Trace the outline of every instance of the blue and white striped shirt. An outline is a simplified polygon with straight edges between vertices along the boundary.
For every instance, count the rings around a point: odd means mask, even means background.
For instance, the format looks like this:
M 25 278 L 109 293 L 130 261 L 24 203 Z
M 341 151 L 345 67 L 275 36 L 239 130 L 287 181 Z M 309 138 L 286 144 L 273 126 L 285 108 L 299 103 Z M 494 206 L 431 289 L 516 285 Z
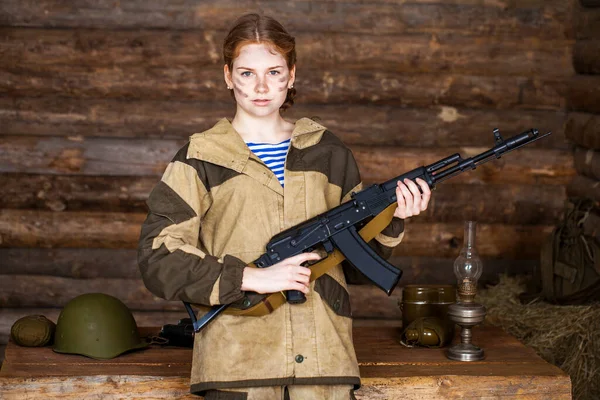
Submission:
M 277 144 L 259 143 L 245 142 L 251 151 L 263 161 L 267 167 L 269 167 L 276 176 L 283 188 L 284 184 L 284 169 L 286 156 L 292 139 L 287 140 Z

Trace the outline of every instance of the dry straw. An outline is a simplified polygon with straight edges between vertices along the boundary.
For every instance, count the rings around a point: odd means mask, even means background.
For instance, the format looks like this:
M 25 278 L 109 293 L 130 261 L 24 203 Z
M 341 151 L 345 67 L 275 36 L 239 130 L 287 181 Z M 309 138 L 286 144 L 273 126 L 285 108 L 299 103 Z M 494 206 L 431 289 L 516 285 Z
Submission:
M 499 284 L 480 291 L 477 301 L 486 306 L 488 310 L 485 322 L 501 327 L 537 352 L 545 360 L 557 366 L 570 375 L 573 387 L 573 398 L 579 400 L 600 399 L 600 304 L 580 306 L 560 306 L 537 301 L 527 304 L 521 304 L 518 295 L 525 291 L 526 282 L 524 278 L 501 275 Z

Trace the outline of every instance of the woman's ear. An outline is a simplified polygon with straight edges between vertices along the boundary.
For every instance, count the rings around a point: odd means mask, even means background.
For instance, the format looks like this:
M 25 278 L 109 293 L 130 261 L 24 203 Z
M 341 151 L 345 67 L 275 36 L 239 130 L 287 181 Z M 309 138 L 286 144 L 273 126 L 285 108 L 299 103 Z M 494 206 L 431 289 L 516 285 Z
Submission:
M 231 73 L 227 64 L 225 64 L 224 67 L 224 79 L 227 86 L 227 89 L 231 90 L 233 87 L 233 82 L 231 77 Z

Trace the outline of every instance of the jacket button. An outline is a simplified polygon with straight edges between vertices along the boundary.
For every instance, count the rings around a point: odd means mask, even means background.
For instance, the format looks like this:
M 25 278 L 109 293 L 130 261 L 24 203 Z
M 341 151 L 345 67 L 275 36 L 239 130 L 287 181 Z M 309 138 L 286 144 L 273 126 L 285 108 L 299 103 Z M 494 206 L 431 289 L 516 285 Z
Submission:
M 302 363 L 304 359 L 304 357 L 303 356 L 299 354 L 299 356 L 298 354 L 295 358 L 295 361 L 298 363 Z
M 250 299 L 246 297 L 243 302 L 243 307 L 246 308 L 250 307 L 251 303 Z
M 339 311 L 341 305 L 341 301 L 339 299 L 335 301 L 333 305 L 333 309 L 336 311 Z

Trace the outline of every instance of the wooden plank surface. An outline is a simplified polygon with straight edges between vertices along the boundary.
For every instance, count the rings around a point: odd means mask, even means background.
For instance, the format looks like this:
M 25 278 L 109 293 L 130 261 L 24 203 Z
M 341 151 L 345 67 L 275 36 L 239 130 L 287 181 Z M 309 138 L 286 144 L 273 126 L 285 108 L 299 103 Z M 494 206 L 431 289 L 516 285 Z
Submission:
M 175 313 L 184 311 L 178 301 L 171 302 L 156 298 L 145 287 L 140 278 L 135 256 L 135 251 L 131 250 L 134 259 L 125 260 L 121 265 L 123 270 L 122 275 L 134 277 L 119 277 L 115 270 L 119 265 L 118 251 L 114 260 L 100 265 L 91 262 L 84 267 L 90 271 L 87 278 L 77 271 L 77 262 L 82 263 L 80 258 L 72 265 L 63 265 L 51 259 L 40 257 L 39 264 L 46 262 L 45 269 L 37 268 L 32 271 L 32 265 L 24 262 L 25 266 L 20 270 L 14 269 L 16 259 L 9 259 L 0 278 L 0 343 L 6 343 L 11 325 L 19 318 L 26 315 L 44 314 L 55 322 L 61 307 L 77 295 L 93 292 L 101 292 L 117 297 L 136 313 L 139 325 L 163 325 Z M 401 315 L 398 305 L 402 295 L 402 287 L 409 284 L 455 284 L 456 279 L 452 267 L 455 258 L 411 257 L 391 257 L 390 262 L 402 270 L 403 274 L 398 286 L 389 297 L 381 290 L 370 284 L 350 284 L 349 289 L 352 313 L 355 318 L 399 319 Z M 537 265 L 537 260 L 491 259 L 483 257 L 483 273 L 479 281 L 481 285 L 497 283 L 499 274 L 515 275 L 520 274 L 532 274 Z M 31 256 L 40 255 L 45 249 L 31 250 Z M 116 250 L 108 249 L 106 256 L 111 255 Z M 0 248 L 0 256 L 7 255 Z M 36 296 L 31 296 L 31 291 L 36 291 Z M 44 271 L 49 275 L 39 275 Z
M 0 248 L 0 258 L 3 262 L 2 275 L 38 275 L 67 278 L 75 280 L 82 280 L 99 278 L 134 279 L 139 279 L 140 275 L 137 259 L 137 250 L 133 249 L 65 248 Z M 389 261 L 404 271 L 401 284 L 417 283 L 421 284 L 428 283 L 444 284 L 453 282 L 455 278 L 451 267 L 455 258 L 440 258 L 424 256 L 393 256 Z M 484 270 L 479 282 L 483 284 L 498 282 L 497 275 L 502 273 L 509 274 L 524 273 L 532 270 L 537 260 L 524 260 L 498 259 L 483 257 Z M 457 255 L 461 243 L 457 240 Z
M 368 398 L 382 399 L 408 392 L 406 385 L 410 381 L 412 395 L 436 395 L 430 398 L 466 398 L 459 395 L 476 397 L 483 394 L 508 398 L 530 398 L 541 399 L 550 394 L 555 398 L 570 398 L 570 380 L 565 373 L 544 361 L 531 350 L 498 328 L 487 326 L 475 328 L 473 341 L 486 351 L 486 359 L 478 362 L 464 363 L 449 360 L 444 356 L 444 349 L 405 348 L 398 343 L 399 326 L 360 326 L 359 322 L 354 329 L 354 341 L 364 387 L 356 394 Z M 28 393 L 42 393 L 54 396 L 57 390 L 62 389 L 62 396 L 73 396 L 73 386 L 78 388 L 80 396 L 83 390 L 99 390 L 108 383 L 120 391 L 128 389 L 131 382 L 146 382 L 142 387 L 184 392 L 182 387 L 188 383 L 180 380 L 167 380 L 170 384 L 164 387 L 165 377 L 188 378 L 191 365 L 191 349 L 153 347 L 149 349 L 128 354 L 106 361 L 98 361 L 75 355 L 56 354 L 49 348 L 21 348 L 9 342 L 6 353 L 6 360 L 1 370 L 0 387 L 7 396 L 23 395 L 23 388 L 29 388 Z M 128 379 L 115 381 L 114 377 L 125 373 Z M 518 397 L 524 394 L 531 397 Z M 136 390 L 130 393 L 140 393 Z
M 579 74 L 600 74 L 600 40 L 578 40 L 574 44 L 573 55 L 574 70 Z
M 212 0 L 199 2 L 191 0 L 173 2 L 155 1 L 129 1 L 125 3 L 116 3 L 106 0 L 97 1 L 92 4 L 83 0 L 71 1 L 67 7 L 58 0 L 41 0 L 31 4 L 15 0 L 4 0 L 0 19 L 1 25 L 48 27 L 95 28 L 108 28 L 201 29 L 216 29 L 225 30 L 238 17 L 246 12 L 260 12 L 275 16 L 293 33 L 310 31 L 366 33 L 447 32 L 470 33 L 485 36 L 500 35 L 510 37 L 524 37 L 533 36 L 548 39 L 560 39 L 570 37 L 572 33 L 569 25 L 569 3 L 562 1 L 486 2 L 466 0 L 437 3 L 426 1 L 405 1 L 401 2 L 385 0 L 373 1 L 302 1 Z
M 568 108 L 569 110 L 600 114 L 600 75 L 577 75 L 570 80 L 569 85 L 569 89 L 567 99 Z
M 363 387 L 354 394 L 358 400 L 385 400 L 399 398 L 409 400 L 421 400 L 426 398 L 431 400 L 496 398 L 526 400 L 571 399 L 570 381 L 563 377 L 557 379 L 553 376 L 529 376 L 526 382 L 520 377 L 491 377 L 483 375 L 471 376 L 457 376 L 446 375 L 432 377 L 362 378 Z M 135 399 L 139 398 L 192 400 L 203 398 L 189 394 L 189 378 L 176 377 L 125 376 L 96 376 L 73 378 L 56 377 L 44 378 L 0 378 L 0 384 L 5 391 L 5 399 L 37 399 L 41 393 L 47 399 L 80 399 L 82 395 L 89 398 L 116 399 Z
M 569 197 L 578 197 L 589 198 L 595 200 L 600 205 L 600 180 L 591 178 L 581 175 L 576 175 L 573 179 L 566 187 L 566 192 Z
M 468 107 L 499 108 L 549 109 L 562 111 L 567 102 L 568 77 L 555 78 L 540 76 L 494 76 L 462 74 L 452 74 L 442 71 L 436 73 L 394 72 L 377 71 L 372 69 L 357 71 L 338 69 L 305 69 L 297 75 L 295 85 L 298 91 L 297 101 L 306 104 L 350 104 L 354 103 L 390 105 L 416 107 L 442 104 Z M 217 67 L 200 69 L 189 66 L 158 67 L 149 69 L 140 67 L 91 69 L 71 66 L 67 72 L 56 67 L 41 66 L 33 70 L 21 66 L 13 70 L 0 69 L 4 78 L 0 83 L 0 90 L 13 97 L 61 96 L 59 97 L 164 100 L 193 100 L 207 102 L 231 102 L 230 93 L 226 90 L 221 69 Z
M 168 301 L 158 298 L 148 291 L 141 279 L 98 278 L 92 279 L 73 279 L 49 276 L 29 275 L 0 275 L 0 306 L 7 311 L 2 318 L 7 326 L 14 315 L 14 310 L 20 308 L 24 311 L 29 308 L 35 309 L 63 307 L 73 298 L 79 295 L 89 293 L 105 293 L 118 298 L 126 304 L 130 309 L 140 311 L 148 311 L 145 318 L 150 318 L 150 311 L 173 312 L 183 312 L 183 304 L 179 301 Z M 372 285 L 352 285 L 349 290 L 353 315 L 358 318 L 397 318 L 401 315 L 398 306 L 398 302 L 401 297 L 401 289 L 396 289 L 389 298 L 384 292 Z M 451 284 L 455 279 L 450 276 L 452 270 L 451 263 L 446 263 L 446 269 L 441 275 L 451 278 L 442 283 Z M 41 286 L 44 291 L 38 292 L 35 297 L 30 294 Z M 161 314 L 156 314 L 157 319 L 163 318 Z M 5 311 L 0 311 L 1 316 Z
M 563 149 L 568 148 L 565 138 L 566 113 L 552 110 L 503 110 L 440 106 L 425 108 L 404 108 L 372 105 L 336 105 L 332 104 L 314 105 L 302 104 L 302 94 L 300 103 L 285 112 L 284 117 L 292 121 L 302 117 L 318 118 L 319 122 L 336 134 L 345 144 L 368 145 L 409 145 L 419 147 L 484 146 L 493 145 L 493 129 L 497 127 L 506 138 L 534 127 L 541 132 L 553 131 L 552 135 L 531 147 Z M 233 101 L 229 98 L 227 103 L 170 100 L 166 101 L 99 99 L 79 99 L 52 97 L 30 98 L 0 97 L 0 135 L 37 136 L 61 136 L 141 138 L 179 138 L 186 139 L 195 132 L 201 132 L 212 127 L 220 118 L 231 117 L 234 113 Z M 589 114 L 568 115 L 569 120 L 579 121 Z
M 147 212 L 148 208 L 145 202 L 154 186 L 159 182 L 160 177 L 136 177 L 124 176 L 118 177 L 96 176 L 71 176 L 24 174 L 1 174 L 0 179 L 0 186 L 4 189 L 0 196 L 0 209 L 37 209 L 55 211 L 66 211 L 143 212 Z
M 577 146 L 574 151 L 574 156 L 573 154 L 575 168 L 578 173 L 592 179 L 596 180 L 600 180 L 600 151 L 595 151 L 595 150 Z
M 540 184 L 563 185 L 575 176 L 571 151 L 536 149 L 529 149 L 525 148 L 513 153 L 479 166 L 476 169 L 452 178 L 452 183 L 487 184 L 493 183 L 498 184 L 514 183 L 523 184 Z M 409 171 L 420 165 L 428 165 L 457 152 L 464 158 L 472 157 L 490 149 L 489 147 L 481 148 L 468 147 L 456 148 L 435 148 L 425 151 L 421 149 L 407 148 L 369 148 L 358 146 L 350 146 L 359 166 L 362 179 L 366 181 L 382 182 L 397 175 L 394 171 Z M 388 178 L 382 178 L 387 174 Z
M 573 112 L 568 114 L 568 119 L 565 126 L 565 135 L 568 140 L 573 142 L 580 146 L 589 148 L 591 149 L 600 150 L 600 115 L 587 113 Z
M 147 212 L 146 199 L 159 178 L 146 177 L 62 176 L 13 173 L 0 175 L 0 187 L 4 188 L 0 196 L 0 208 L 51 211 Z M 560 215 L 565 197 L 565 187 L 553 185 L 490 184 L 483 190 L 477 184 L 453 184 L 449 181 L 436 187 L 427 210 L 419 216 L 419 222 L 458 222 L 475 218 L 482 223 L 531 224 L 543 224 L 554 223 Z M 376 183 L 366 181 L 365 185 Z
M 120 138 L 36 137 L 0 136 L 0 172 L 70 175 L 145 176 L 161 176 L 167 165 L 179 149 L 185 144 L 184 140 L 151 139 L 143 140 L 129 140 Z M 452 179 L 452 183 L 539 184 L 564 185 L 575 175 L 571 151 L 554 149 L 523 148 L 514 153 L 487 163 Z M 488 150 L 493 146 L 479 147 L 420 148 L 410 147 L 368 146 L 350 145 L 360 170 L 363 181 L 372 182 L 382 182 L 418 167 L 436 162 L 458 152 L 463 158 L 473 157 Z
M 360 366 L 366 368 L 369 372 L 389 377 L 394 375 L 386 375 L 386 367 L 393 366 L 404 367 L 403 376 L 420 376 L 417 371 L 411 370 L 411 366 L 427 366 L 431 368 L 431 375 L 461 375 L 470 373 L 480 365 L 486 365 L 498 376 L 511 376 L 516 374 L 511 368 L 505 368 L 504 364 L 530 364 L 525 366 L 538 367 L 548 375 L 560 376 L 565 374 L 559 369 L 547 363 L 532 350 L 499 328 L 488 325 L 474 328 L 472 342 L 484 348 L 486 357 L 483 361 L 467 363 L 449 360 L 445 357 L 443 349 L 408 348 L 399 344 L 400 324 L 398 320 L 395 326 L 355 326 L 353 334 L 357 358 Z M 128 353 L 110 360 L 97 360 L 77 355 L 58 354 L 52 351 L 51 347 L 33 348 L 19 346 L 9 341 L 5 357 L 6 363 L 2 370 L 2 376 L 58 376 L 117 375 L 121 372 L 126 372 L 130 375 L 176 376 L 189 373 L 192 356 L 190 349 L 167 346 L 153 346 L 147 350 Z M 140 327 L 140 335 L 145 336 L 158 334 L 159 328 Z M 53 370 L 43 372 L 44 364 L 53 364 L 58 367 Z M 87 367 L 74 373 L 70 368 L 83 365 Z M 170 368 L 161 367 L 172 364 Z
M 107 248 L 136 249 L 138 244 L 140 227 L 147 214 L 135 213 L 74 212 L 53 212 L 26 210 L 0 210 L 0 247 L 10 248 L 17 247 L 46 247 Z M 529 259 L 538 257 L 540 246 L 545 236 L 551 232 L 553 225 L 527 225 L 479 224 L 477 245 L 480 254 L 485 257 L 511 259 Z M 456 257 L 463 234 L 463 223 L 432 223 L 420 222 L 416 219 L 407 221 L 405 238 L 400 246 L 396 247 L 394 256 L 406 256 Z
M 580 0 L 581 5 L 585 7 L 600 7 L 600 1 L 598 0 Z
M 404 35 L 385 35 L 330 33 L 299 33 L 296 38 L 299 67 L 306 65 L 314 69 L 343 65 L 345 69 L 354 70 L 374 69 L 378 71 L 444 73 L 453 72 L 466 74 L 565 77 L 573 75 L 571 40 L 542 40 L 538 38 L 480 37 L 452 34 L 413 33 Z M 222 64 L 221 47 L 226 32 L 206 31 L 177 32 L 151 31 L 113 31 L 108 35 L 103 30 L 32 30 L 3 28 L 0 34 L 4 56 L 0 62 L 0 68 L 19 73 L 43 66 L 43 71 L 49 73 L 69 73 L 74 65 L 89 72 L 117 68 L 127 73 L 127 65 L 148 69 L 172 65 L 179 67 L 188 66 L 198 69 L 216 68 Z
M 573 12 L 573 27 L 576 39 L 577 40 L 598 39 L 600 36 L 600 8 L 589 8 L 579 7 L 575 6 Z

